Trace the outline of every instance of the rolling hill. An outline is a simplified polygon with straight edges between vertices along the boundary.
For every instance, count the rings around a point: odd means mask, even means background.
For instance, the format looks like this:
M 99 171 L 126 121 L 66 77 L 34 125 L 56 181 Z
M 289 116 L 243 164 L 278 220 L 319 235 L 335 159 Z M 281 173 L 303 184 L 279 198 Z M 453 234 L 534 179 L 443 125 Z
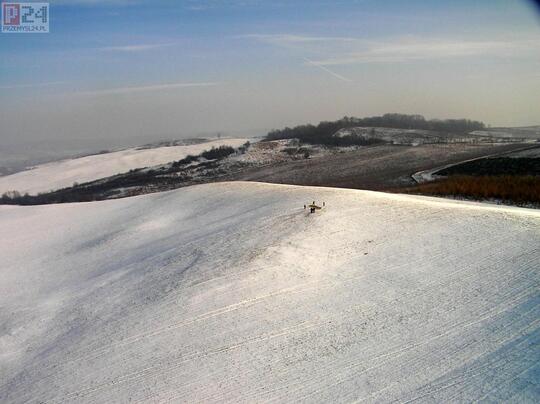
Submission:
M 9 191 L 17 191 L 21 193 L 35 194 L 70 187 L 75 183 L 84 183 L 127 172 L 133 169 L 155 166 L 182 159 L 190 154 L 197 155 L 206 150 L 223 145 L 238 147 L 248 140 L 231 138 L 209 141 L 194 144 L 144 148 L 135 148 L 65 160 L 40 165 L 31 169 L 7 176 L 0 177 L 0 194 Z
M 355 190 L 235 182 L 192 186 L 169 192 L 101 202 L 26 207 L 0 206 L 0 257 L 0 401 L 4 403 L 29 402 L 243 402 L 280 401 L 297 402 L 405 401 L 436 402 L 487 400 L 492 401 L 533 402 L 537 400 L 540 351 L 540 267 L 540 211 Z M 312 216 L 303 209 L 304 203 L 326 201 L 326 208 Z

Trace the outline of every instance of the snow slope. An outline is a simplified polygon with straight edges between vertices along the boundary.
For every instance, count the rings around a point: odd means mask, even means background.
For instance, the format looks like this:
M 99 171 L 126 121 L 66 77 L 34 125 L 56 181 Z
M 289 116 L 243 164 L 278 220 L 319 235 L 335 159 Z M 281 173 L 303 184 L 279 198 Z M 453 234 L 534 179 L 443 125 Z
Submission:
M 206 150 L 223 145 L 229 145 L 235 147 L 240 146 L 248 140 L 234 138 L 216 140 L 197 144 L 151 148 L 147 149 L 132 148 L 120 151 L 65 160 L 40 165 L 35 168 L 0 178 L 0 194 L 9 191 L 16 191 L 33 194 L 59 189 L 72 186 L 74 182 L 83 183 L 127 172 L 132 169 L 148 167 L 179 160 L 190 154 L 197 155 Z
M 397 401 L 444 402 L 476 401 L 537 402 L 539 398 L 540 352 L 540 215 L 539 211 L 352 190 L 288 186 L 238 182 L 195 186 L 164 193 L 104 202 L 28 207 L 0 206 L 0 403 L 75 402 L 382 402 Z M 304 202 L 326 201 L 326 209 L 310 216 L 303 209 Z

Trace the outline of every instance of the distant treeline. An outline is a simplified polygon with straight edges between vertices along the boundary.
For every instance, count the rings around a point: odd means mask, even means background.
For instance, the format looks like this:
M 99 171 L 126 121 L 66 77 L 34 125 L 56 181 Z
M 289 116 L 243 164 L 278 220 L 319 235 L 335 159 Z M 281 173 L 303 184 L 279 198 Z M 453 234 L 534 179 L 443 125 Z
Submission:
M 428 130 L 451 133 L 464 134 L 476 130 L 480 130 L 485 128 L 485 123 L 465 119 L 427 120 L 422 115 L 411 115 L 391 113 L 380 116 L 361 118 L 345 117 L 336 121 L 324 121 L 315 126 L 310 124 L 297 126 L 293 128 L 287 127 L 281 130 L 273 130 L 268 133 L 266 137 L 267 140 L 273 140 L 297 138 L 303 142 L 313 144 L 321 144 L 337 146 L 362 145 L 382 142 L 382 140 L 366 138 L 357 135 L 337 136 L 332 136 L 341 129 L 357 127 L 383 127 L 401 129 L 413 129 Z

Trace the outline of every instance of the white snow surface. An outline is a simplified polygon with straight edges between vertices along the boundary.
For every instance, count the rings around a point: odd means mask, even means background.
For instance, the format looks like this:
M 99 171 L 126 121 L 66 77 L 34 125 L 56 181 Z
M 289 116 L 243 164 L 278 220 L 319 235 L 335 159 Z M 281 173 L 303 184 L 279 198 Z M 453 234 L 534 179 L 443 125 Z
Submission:
M 132 148 L 114 152 L 94 155 L 44 164 L 9 176 L 0 177 L 0 194 L 9 191 L 18 191 L 22 193 L 36 194 L 72 186 L 74 182 L 83 183 L 127 172 L 132 169 L 155 166 L 182 159 L 188 155 L 197 155 L 206 150 L 223 145 L 229 145 L 233 147 L 239 147 L 249 139 L 239 138 L 214 140 L 197 144 L 148 148 Z
M 72 402 L 95 403 L 130 402 L 452 402 L 538 402 L 540 367 L 540 211 L 366 191 L 235 182 L 195 186 L 157 194 L 103 202 L 27 207 L 0 206 L 0 403 Z M 303 210 L 304 203 L 326 201 L 326 208 L 311 215 Z

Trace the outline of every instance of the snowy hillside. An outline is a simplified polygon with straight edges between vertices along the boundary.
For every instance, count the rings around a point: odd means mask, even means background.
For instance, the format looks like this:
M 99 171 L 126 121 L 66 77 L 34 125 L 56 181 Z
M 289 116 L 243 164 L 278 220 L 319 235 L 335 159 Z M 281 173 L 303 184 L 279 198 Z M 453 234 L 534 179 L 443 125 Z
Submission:
M 33 194 L 59 189 L 72 186 L 74 182 L 83 183 L 126 172 L 132 169 L 148 167 L 179 160 L 190 154 L 197 155 L 206 150 L 223 145 L 238 147 L 249 139 L 241 139 L 224 139 L 195 144 L 152 148 L 133 148 L 120 151 L 71 159 L 40 165 L 32 169 L 0 178 L 0 194 L 9 191 L 16 191 Z
M 481 400 L 515 402 L 537 402 L 540 355 L 540 249 L 540 215 L 538 211 L 361 191 L 235 182 L 196 186 L 170 192 L 105 202 L 28 207 L 0 206 L 0 402 L 250 402 L 316 402 L 387 401 L 453 402 Z M 326 209 L 309 216 L 302 205 L 313 200 L 326 201 Z
M 535 139 L 525 136 L 513 138 L 502 132 L 475 131 L 467 135 L 463 134 L 440 132 L 427 130 L 413 129 L 403 129 L 372 127 L 355 127 L 338 130 L 335 135 L 340 137 L 353 135 L 361 137 L 365 139 L 378 139 L 396 145 L 409 145 L 416 146 L 424 144 L 438 144 L 467 143 L 474 144 L 483 143 L 487 144 L 492 143 L 516 142 L 525 143 L 534 143 Z
M 529 127 L 489 128 L 491 129 L 481 130 L 475 131 L 470 134 L 481 136 L 501 137 L 510 138 L 520 138 L 536 140 L 540 140 L 540 126 L 529 126 Z

